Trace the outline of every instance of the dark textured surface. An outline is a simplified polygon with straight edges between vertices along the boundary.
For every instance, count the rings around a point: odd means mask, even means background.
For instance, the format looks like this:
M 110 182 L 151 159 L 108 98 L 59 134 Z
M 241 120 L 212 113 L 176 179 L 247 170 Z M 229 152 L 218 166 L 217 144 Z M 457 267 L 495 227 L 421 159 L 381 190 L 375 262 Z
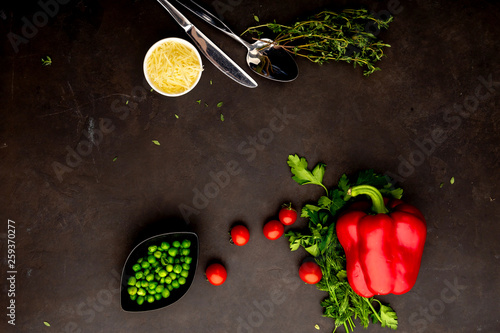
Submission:
M 280 203 L 290 200 L 298 207 L 322 194 L 318 187 L 301 187 L 291 180 L 286 161 L 288 154 L 299 153 L 312 163 L 327 163 L 326 184 L 333 186 L 342 173 L 368 168 L 396 176 L 405 191 L 405 200 L 419 207 L 428 219 L 428 237 L 417 285 L 406 295 L 380 297 L 397 309 L 401 332 L 499 332 L 498 301 L 500 296 L 499 151 L 500 72 L 498 50 L 500 6 L 494 1 L 403 1 L 389 30 L 379 36 L 390 45 L 380 71 L 367 78 L 349 64 L 335 63 L 319 66 L 299 58 L 299 79 L 286 85 L 258 78 L 259 87 L 253 90 L 237 85 L 207 62 L 200 84 L 188 95 L 170 100 L 143 88 L 142 59 L 150 45 L 163 37 L 186 36 L 156 1 L 72 1 L 61 5 L 50 19 L 14 50 L 6 35 L 10 32 L 21 35 L 25 17 L 29 22 L 43 9 L 38 5 L 1 5 L 2 49 L 0 135 L 1 297 L 1 332 L 303 332 L 332 332 L 333 322 L 321 316 L 323 293 L 301 283 L 296 272 L 305 252 L 289 252 L 286 239 L 270 242 L 261 235 L 262 224 L 277 213 Z M 198 211 L 190 215 L 188 228 L 200 235 L 199 269 L 188 294 L 173 306 L 149 313 L 126 313 L 119 308 L 118 275 L 130 249 L 151 225 L 167 231 L 188 205 Z M 237 33 L 254 24 L 253 13 L 263 22 L 275 20 L 286 23 L 327 5 L 329 1 L 203 1 L 207 8 L 226 3 L 224 21 Z M 8 218 L 16 222 L 16 327 L 8 325 L 7 240 Z M 59 179 L 54 171 L 54 162 L 67 166 L 67 151 L 85 144 L 87 131 L 95 132 L 103 125 L 112 129 L 101 137 L 95 134 L 93 150 L 79 160 L 69 159 L 70 167 Z M 244 67 L 245 49 L 193 17 L 194 22 Z M 228 269 L 228 281 L 221 287 L 212 287 L 204 280 L 203 269 L 213 258 L 222 261 Z M 241 220 L 252 230 L 249 245 L 237 249 L 227 242 L 229 226 Z M 388 9 L 392 1 L 335 1 L 334 9 L 365 5 L 376 11 Z M 200 202 L 195 192 L 213 189 L 213 176 L 229 168 L 231 172 L 211 198 Z M 51 56 L 52 66 L 42 66 L 40 58 Z M 367 332 L 389 332 L 372 324 Z M 283 121 L 274 118 L 288 114 Z

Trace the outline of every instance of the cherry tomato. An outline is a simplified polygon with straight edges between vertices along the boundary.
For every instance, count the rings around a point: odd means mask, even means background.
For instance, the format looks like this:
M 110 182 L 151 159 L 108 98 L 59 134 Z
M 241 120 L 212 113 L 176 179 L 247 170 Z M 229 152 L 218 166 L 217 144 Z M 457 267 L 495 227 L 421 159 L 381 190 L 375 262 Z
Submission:
M 284 231 L 284 227 L 282 223 L 281 222 L 276 220 L 273 220 L 268 222 L 264 225 L 263 232 L 266 238 L 270 240 L 275 240 L 279 238 L 283 235 Z
M 231 239 L 233 243 L 239 246 L 241 246 L 245 245 L 249 241 L 250 235 L 250 234 L 248 230 L 245 226 L 241 225 L 237 225 L 232 228 L 230 233 L 231 235 Z
M 296 222 L 297 218 L 297 213 L 291 206 L 291 204 L 284 204 L 279 212 L 279 220 L 285 225 L 290 225 Z
M 322 273 L 321 269 L 317 263 L 313 262 L 305 262 L 300 266 L 299 271 L 299 275 L 302 280 L 306 283 L 310 284 L 314 284 L 318 283 L 321 279 L 322 277 Z
M 214 263 L 214 264 L 209 265 L 206 270 L 206 276 L 208 280 L 211 284 L 216 286 L 221 285 L 224 283 L 227 277 L 227 272 L 224 266 L 218 263 Z

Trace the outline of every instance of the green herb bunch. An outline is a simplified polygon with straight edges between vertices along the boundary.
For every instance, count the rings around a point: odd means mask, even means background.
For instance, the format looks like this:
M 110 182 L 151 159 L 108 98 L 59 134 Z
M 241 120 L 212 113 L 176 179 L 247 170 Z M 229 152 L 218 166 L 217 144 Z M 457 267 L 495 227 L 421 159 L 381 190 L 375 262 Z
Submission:
M 351 198 L 347 191 L 351 186 L 360 185 L 370 185 L 379 189 L 383 195 L 401 198 L 403 189 L 393 188 L 387 177 L 376 173 L 372 170 L 365 170 L 352 177 L 348 177 L 344 174 L 340 179 L 337 186 L 329 190 L 322 182 L 325 171 L 325 164 L 319 163 L 310 171 L 306 159 L 297 155 L 290 155 L 287 162 L 291 169 L 295 181 L 301 185 L 312 184 L 321 186 L 326 191 L 326 195 L 319 197 L 317 204 L 307 204 L 302 208 L 301 216 L 309 219 L 308 227 L 306 232 L 290 231 L 285 234 L 290 243 L 290 249 L 294 251 L 302 247 L 315 258 L 322 271 L 323 279 L 316 285 L 319 290 L 325 291 L 329 295 L 320 303 L 324 308 L 324 316 L 334 319 L 335 323 L 334 333 L 338 327 L 344 326 L 346 333 L 353 331 L 355 326 L 354 319 L 358 319 L 365 328 L 369 325 L 371 319 L 374 323 L 378 322 L 383 327 L 397 329 L 398 322 L 396 313 L 389 305 L 385 305 L 373 297 L 367 298 L 357 295 L 352 289 L 347 281 L 345 253 L 335 233 L 335 223 L 337 215 L 346 205 Z
M 262 28 L 267 28 L 277 35 L 274 40 L 274 44 L 279 45 L 297 56 L 304 57 L 314 62 L 321 64 L 330 60 L 352 62 L 354 66 L 358 65 L 366 68 L 363 75 L 367 76 L 381 69 L 374 65 L 384 56 L 383 48 L 391 46 L 380 41 L 374 34 L 383 28 L 387 30 L 389 23 L 394 19 L 390 17 L 384 18 L 376 16 L 365 9 L 346 9 L 339 13 L 328 11 L 323 11 L 305 20 L 296 22 L 290 26 L 279 24 L 275 22 L 250 27 L 243 34 L 248 33 L 257 35 L 257 40 L 263 33 Z

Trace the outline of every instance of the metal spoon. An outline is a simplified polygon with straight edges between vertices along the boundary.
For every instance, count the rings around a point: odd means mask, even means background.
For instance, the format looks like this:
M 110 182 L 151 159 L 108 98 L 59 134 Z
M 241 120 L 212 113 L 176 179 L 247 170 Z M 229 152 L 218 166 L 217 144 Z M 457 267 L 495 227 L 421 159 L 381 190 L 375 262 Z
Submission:
M 246 59 L 248 65 L 253 71 L 259 75 L 272 80 L 284 82 L 293 81 L 298 75 L 298 68 L 296 63 L 290 54 L 284 49 L 274 44 L 272 40 L 264 38 L 259 40 L 252 44 L 247 42 L 234 33 L 220 20 L 212 14 L 192 0 L 186 1 L 176 1 L 188 9 L 193 13 L 211 25 L 220 30 L 245 46 L 248 51 Z

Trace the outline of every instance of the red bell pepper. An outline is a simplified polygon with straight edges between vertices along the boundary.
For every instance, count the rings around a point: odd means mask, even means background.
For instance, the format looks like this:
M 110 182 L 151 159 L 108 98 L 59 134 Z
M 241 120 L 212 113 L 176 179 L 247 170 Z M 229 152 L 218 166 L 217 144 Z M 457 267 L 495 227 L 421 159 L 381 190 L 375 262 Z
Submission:
M 367 214 L 361 205 L 354 205 L 343 215 L 337 220 L 336 229 L 338 239 L 346 254 L 346 268 L 348 281 L 354 291 L 359 295 L 365 297 L 372 297 L 373 295 L 402 294 L 410 290 L 415 284 L 419 270 L 427 231 L 424 216 L 418 209 L 397 199 L 389 200 L 386 208 L 382 194 L 375 188 L 368 185 L 353 186 L 349 191 L 351 196 L 366 194 L 371 198 L 373 215 Z

